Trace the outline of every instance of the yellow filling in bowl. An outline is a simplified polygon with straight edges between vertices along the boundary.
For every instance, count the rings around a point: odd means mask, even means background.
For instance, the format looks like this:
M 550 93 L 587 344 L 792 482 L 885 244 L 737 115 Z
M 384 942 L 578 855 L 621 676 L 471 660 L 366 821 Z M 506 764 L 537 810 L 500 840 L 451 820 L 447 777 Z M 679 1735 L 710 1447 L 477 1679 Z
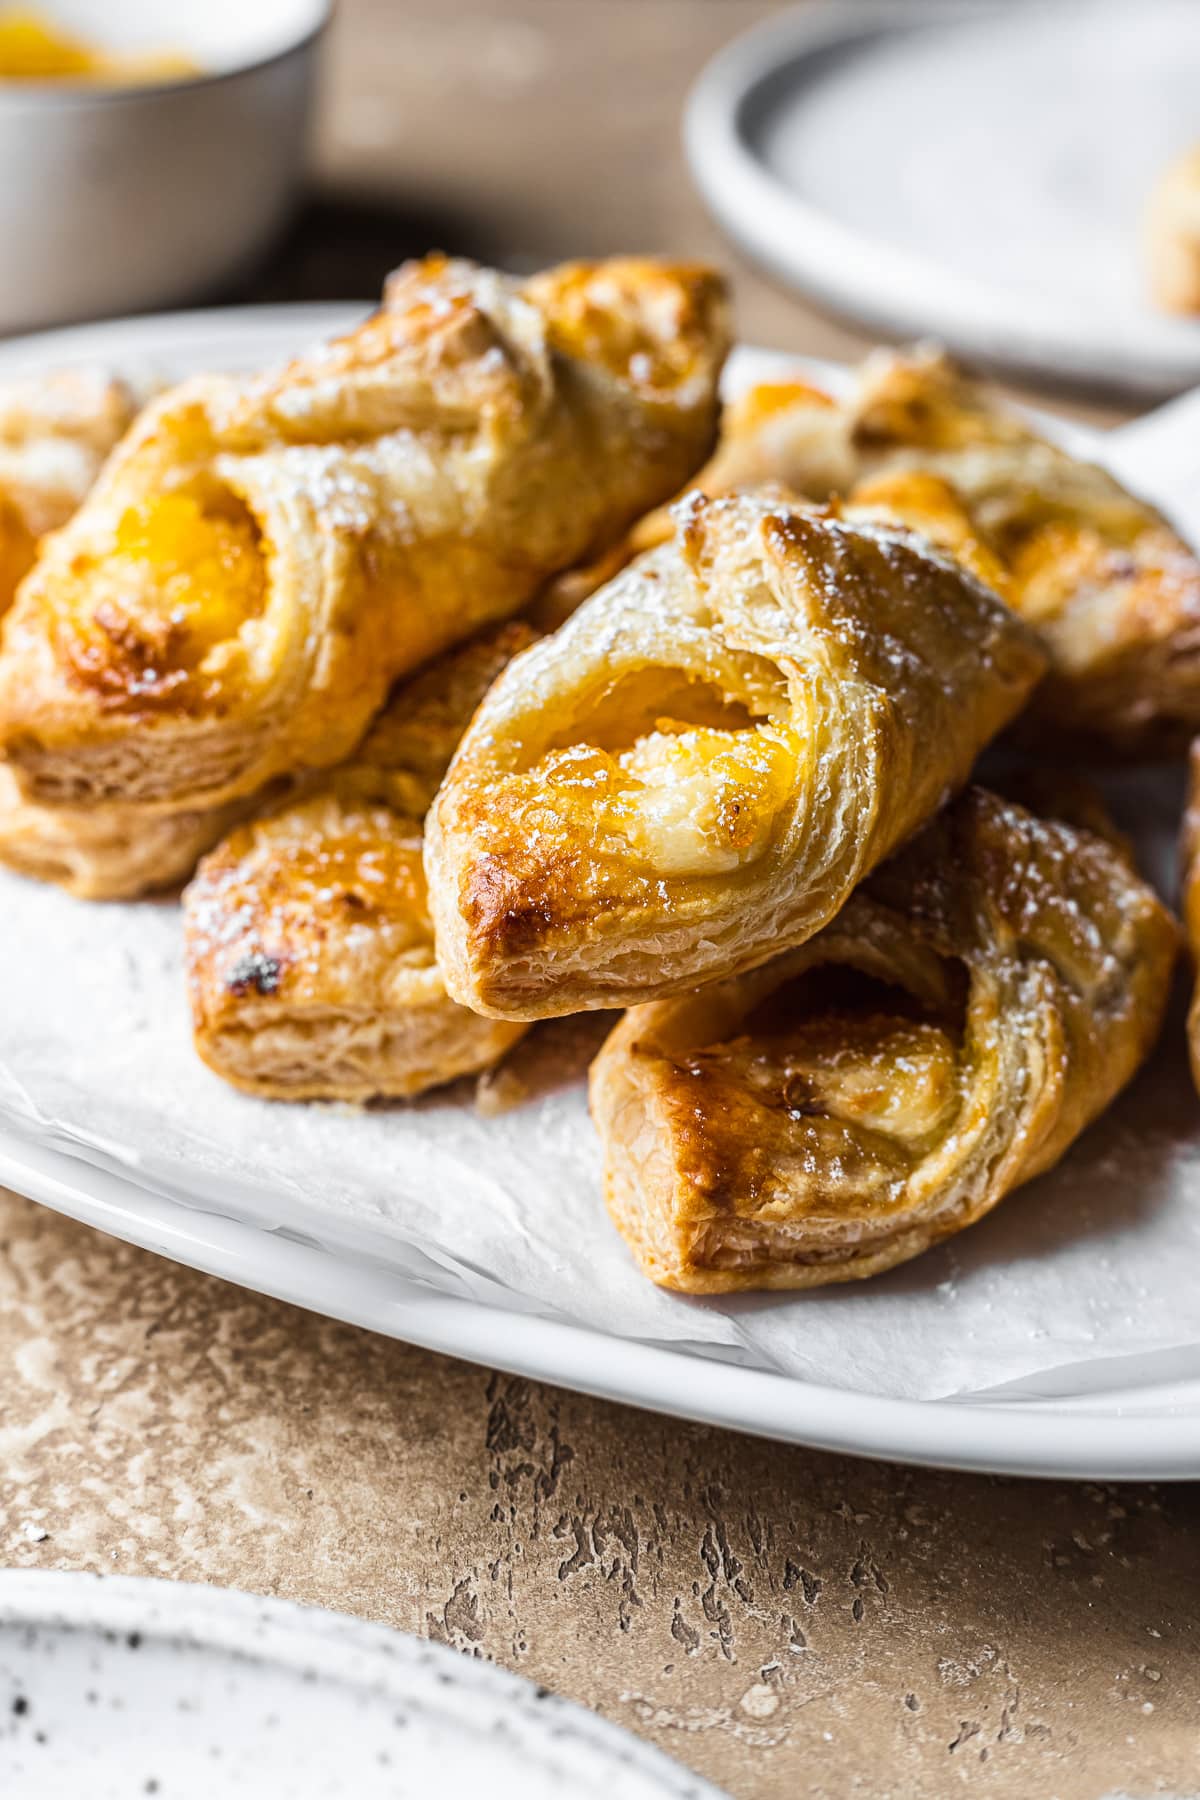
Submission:
M 193 78 L 203 72 L 199 65 L 185 53 L 166 50 L 123 52 L 105 50 L 60 29 L 51 19 L 35 11 L 15 9 L 0 11 L 0 80 L 39 82 L 86 82 L 111 85 L 150 84 Z

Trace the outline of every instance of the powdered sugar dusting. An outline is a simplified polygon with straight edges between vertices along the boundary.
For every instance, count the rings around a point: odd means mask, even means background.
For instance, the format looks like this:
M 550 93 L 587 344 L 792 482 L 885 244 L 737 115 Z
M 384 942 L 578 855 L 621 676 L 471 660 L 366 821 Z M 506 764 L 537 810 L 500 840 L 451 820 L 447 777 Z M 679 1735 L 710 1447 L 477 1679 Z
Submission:
M 322 526 L 328 530 L 359 536 L 367 535 L 378 516 L 377 485 L 368 475 L 361 458 L 355 461 L 348 459 L 344 447 L 334 444 L 297 446 L 286 452 L 288 480 L 312 505 Z

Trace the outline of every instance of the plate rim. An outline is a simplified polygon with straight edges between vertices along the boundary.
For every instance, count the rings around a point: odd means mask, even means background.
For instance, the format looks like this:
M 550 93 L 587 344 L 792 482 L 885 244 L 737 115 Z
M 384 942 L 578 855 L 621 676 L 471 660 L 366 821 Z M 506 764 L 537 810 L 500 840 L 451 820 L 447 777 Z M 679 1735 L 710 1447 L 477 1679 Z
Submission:
M 660 1792 L 677 1800 L 729 1800 L 723 1790 L 630 1729 L 510 1668 L 385 1624 L 283 1597 L 210 1584 L 82 1570 L 0 1569 L 0 1627 L 96 1631 L 236 1656 L 240 1661 L 330 1681 L 386 1698 L 393 1704 L 420 1704 L 427 1710 L 445 1712 L 444 1698 L 455 1686 L 476 1693 L 513 1727 L 530 1732 L 536 1741 L 545 1741 L 544 1724 L 604 1765 L 596 1774 L 632 1767 L 653 1780 Z
M 23 1143 L 0 1127 L 0 1181 L 18 1194 L 132 1244 L 255 1292 L 439 1353 L 668 1416 L 833 1453 L 973 1473 L 1105 1481 L 1194 1479 L 1200 1471 L 1200 1417 L 1189 1407 L 1142 1415 L 1115 1404 L 1111 1412 L 1089 1413 L 1042 1404 L 909 1400 L 845 1390 L 603 1332 L 513 1308 L 488 1307 L 423 1286 L 379 1264 L 294 1239 L 216 1209 L 204 1210 L 139 1187 L 125 1176 L 57 1150 Z
M 311 332 L 315 338 L 350 329 L 379 303 L 367 300 L 348 299 L 337 301 L 269 303 L 147 312 L 25 332 L 0 338 L 0 374 L 11 375 L 49 366 L 85 366 L 106 355 L 121 356 L 123 368 L 153 362 L 157 354 L 170 354 L 182 341 L 201 346 L 219 346 L 230 339 L 243 342 L 261 335 L 266 346 L 283 330 Z
M 686 99 L 682 131 L 685 155 L 698 189 L 721 228 L 745 253 L 792 289 L 873 332 L 893 338 L 936 336 L 955 351 L 1001 374 L 1141 402 L 1164 400 L 1200 382 L 1200 323 L 1195 328 L 1195 348 L 1134 339 L 1140 350 L 1105 342 L 1076 311 L 1073 315 L 937 265 L 921 254 L 877 242 L 804 199 L 771 172 L 750 146 L 745 120 L 794 63 L 879 33 L 941 23 L 962 26 L 1011 16 L 1001 0 L 979 0 L 952 14 L 941 0 L 825 0 L 824 4 L 799 6 L 759 22 L 729 41 L 703 68 Z M 1061 9 L 1080 6 L 1084 0 L 1056 0 Z
M 1067 1410 L 1048 1402 L 916 1400 L 864 1394 L 598 1331 L 516 1308 L 490 1307 L 429 1288 L 348 1247 L 330 1248 L 199 1202 L 153 1192 L 122 1171 L 74 1152 L 31 1142 L 12 1124 L 0 1120 L 0 1183 L 26 1198 L 139 1247 L 256 1292 L 440 1353 L 670 1416 L 838 1454 L 971 1472 L 1048 1478 L 1180 1480 L 1200 1476 L 1200 1410 L 1176 1405 L 1141 1413 L 1116 1401 L 1110 1411 Z M 362 314 L 367 303 L 354 301 L 318 306 L 284 304 L 150 315 L 26 335 L 0 344 L 0 372 L 80 347 L 80 359 L 126 344 L 238 341 L 260 330 L 266 346 L 277 332 L 337 328 Z M 804 355 L 745 348 L 750 356 L 845 381 L 845 366 Z M 1105 434 L 1045 418 L 1082 448 L 1100 446 Z M 269 355 L 288 353 L 278 342 Z

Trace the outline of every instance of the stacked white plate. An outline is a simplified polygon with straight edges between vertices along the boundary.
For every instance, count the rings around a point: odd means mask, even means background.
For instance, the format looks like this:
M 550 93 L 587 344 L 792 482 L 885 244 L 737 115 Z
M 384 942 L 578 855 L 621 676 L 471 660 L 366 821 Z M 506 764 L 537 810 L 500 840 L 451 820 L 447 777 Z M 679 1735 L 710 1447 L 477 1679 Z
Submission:
M 1147 398 L 1160 398 L 1200 382 L 1200 323 L 1157 313 L 1146 291 L 1141 238 L 1144 203 L 1165 165 L 1200 139 L 1200 9 L 1190 0 L 1013 0 L 993 5 L 944 0 L 841 0 L 776 17 L 730 44 L 705 70 L 687 109 L 686 144 L 696 182 L 729 235 L 786 282 L 884 335 L 931 336 L 993 368 Z

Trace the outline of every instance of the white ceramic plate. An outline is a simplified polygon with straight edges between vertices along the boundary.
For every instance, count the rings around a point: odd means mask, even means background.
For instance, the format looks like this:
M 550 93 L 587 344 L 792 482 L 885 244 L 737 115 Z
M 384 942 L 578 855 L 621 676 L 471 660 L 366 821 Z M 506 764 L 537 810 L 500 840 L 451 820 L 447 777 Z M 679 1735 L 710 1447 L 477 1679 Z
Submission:
M 933 336 L 994 368 L 1159 398 L 1200 381 L 1200 323 L 1156 313 L 1145 294 L 1140 241 L 1141 208 L 1162 167 L 1199 137 L 1200 9 L 1190 0 L 1050 0 L 995 6 L 884 0 L 844 0 L 775 18 L 734 41 L 707 67 L 690 100 L 684 133 L 693 173 L 714 213 L 734 240 L 786 281 L 881 333 Z
M 96 1151 L 94 1161 L 7 1124 L 0 1127 L 0 1180 L 23 1194 L 117 1236 L 258 1291 L 433 1349 L 657 1410 L 795 1442 L 904 1461 L 1003 1472 L 1112 1478 L 1182 1478 L 1200 1475 L 1200 1384 L 1157 1383 L 1139 1371 L 1136 1386 L 1063 1397 L 1048 1376 L 1038 1399 L 920 1402 L 828 1387 L 588 1330 L 543 1317 L 434 1292 L 389 1264 L 386 1241 L 358 1248 L 347 1240 L 315 1242 L 310 1228 L 281 1226 L 285 1202 L 271 1229 L 217 1193 L 203 1206 L 155 1192 Z M 0 345 L 0 373 L 61 362 L 155 363 L 166 372 L 183 374 L 207 367 L 251 367 L 291 353 L 311 338 L 354 321 L 363 308 L 299 307 L 198 313 L 88 327 Z M 741 377 L 801 362 L 743 350 L 739 355 Z M 835 387 L 847 377 L 835 366 L 808 364 L 815 378 Z M 1099 441 L 1075 431 L 1069 434 L 1081 448 Z
M 216 1792 L 262 1800 L 400 1800 L 439 1793 L 487 1793 L 499 1800 L 721 1800 L 718 1790 L 620 1728 L 507 1672 L 440 1646 L 347 1617 L 236 1592 L 163 1581 L 43 1572 L 0 1572 L 0 1793 L 11 1800 L 133 1800 L 208 1800 Z

